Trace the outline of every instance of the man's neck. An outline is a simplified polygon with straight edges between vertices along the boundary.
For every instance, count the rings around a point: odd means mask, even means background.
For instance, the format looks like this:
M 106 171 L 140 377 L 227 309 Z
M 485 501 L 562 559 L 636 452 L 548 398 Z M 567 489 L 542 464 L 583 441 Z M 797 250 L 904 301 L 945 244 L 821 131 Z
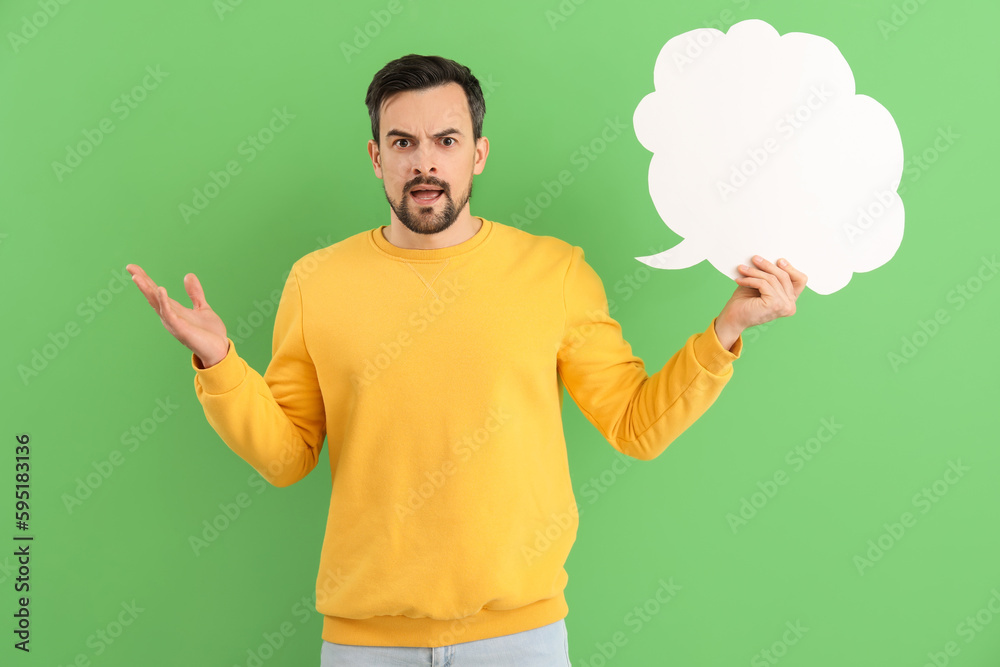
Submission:
M 466 212 L 461 215 L 446 229 L 436 234 L 418 234 L 410 230 L 392 216 L 389 227 L 383 229 L 383 237 L 391 244 L 401 248 L 412 249 L 438 249 L 454 246 L 471 238 L 478 232 L 482 225 L 482 220 Z

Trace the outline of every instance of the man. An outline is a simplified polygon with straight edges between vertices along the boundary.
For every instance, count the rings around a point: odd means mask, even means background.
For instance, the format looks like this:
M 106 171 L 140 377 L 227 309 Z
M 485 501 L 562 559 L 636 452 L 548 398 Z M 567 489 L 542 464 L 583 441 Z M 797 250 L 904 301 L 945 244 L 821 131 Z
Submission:
M 374 133 L 367 149 L 390 206 L 390 225 L 367 230 L 304 256 L 292 265 L 276 314 L 271 362 L 262 377 L 242 360 L 194 274 L 184 276 L 193 310 L 173 300 L 135 264 L 127 267 L 168 331 L 192 351 L 195 390 L 208 419 L 227 445 L 277 487 L 296 483 L 314 468 L 326 437 L 331 465 L 332 493 L 317 583 L 316 609 L 324 614 L 322 664 L 380 664 L 379 659 L 455 665 L 568 665 L 564 565 L 579 525 L 561 422 L 563 386 L 612 447 L 639 460 L 652 460 L 712 404 L 730 378 L 745 328 L 792 314 L 807 277 L 786 263 L 755 259 L 719 315 L 655 373 L 649 376 L 609 314 L 604 287 L 579 247 L 470 214 L 472 177 L 483 172 L 490 145 L 481 132 L 485 106 L 478 81 L 467 68 L 443 57 L 410 55 L 391 62 L 375 75 L 366 97 Z

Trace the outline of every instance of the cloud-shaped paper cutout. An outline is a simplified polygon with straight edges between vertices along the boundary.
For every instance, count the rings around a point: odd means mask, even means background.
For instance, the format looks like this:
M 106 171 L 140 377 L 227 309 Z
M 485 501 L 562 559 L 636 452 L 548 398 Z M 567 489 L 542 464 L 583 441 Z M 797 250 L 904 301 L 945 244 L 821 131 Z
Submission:
M 635 258 L 654 268 L 684 269 L 705 259 L 726 276 L 740 277 L 737 267 L 757 253 L 774 262 L 782 256 L 809 276 L 808 287 L 822 295 L 844 288 L 854 273 L 871 271 L 891 259 L 901 244 L 904 227 L 904 206 L 897 193 L 904 161 L 900 134 L 890 113 L 872 97 L 856 94 L 853 72 L 835 44 L 820 36 L 792 32 L 781 36 L 766 22 L 754 19 L 735 23 L 726 34 L 710 27 L 693 30 L 671 38 L 659 52 L 654 69 L 654 92 L 643 97 L 632 118 L 639 143 L 652 152 L 648 188 L 658 214 L 684 241 L 660 254 Z

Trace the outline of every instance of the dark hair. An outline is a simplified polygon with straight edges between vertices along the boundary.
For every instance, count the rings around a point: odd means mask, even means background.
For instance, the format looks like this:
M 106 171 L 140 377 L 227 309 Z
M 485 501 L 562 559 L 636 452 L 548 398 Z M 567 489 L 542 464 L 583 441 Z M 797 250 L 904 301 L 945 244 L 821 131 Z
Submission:
M 460 84 L 466 93 L 473 127 L 474 141 L 478 141 L 482 134 L 482 126 L 485 113 L 485 101 L 477 78 L 471 73 L 470 69 L 452 60 L 437 56 L 423 56 L 415 54 L 409 54 L 388 63 L 375 75 L 367 91 L 365 102 L 368 108 L 375 142 L 380 143 L 380 118 L 382 105 L 392 94 L 410 90 L 421 90 L 453 82 Z

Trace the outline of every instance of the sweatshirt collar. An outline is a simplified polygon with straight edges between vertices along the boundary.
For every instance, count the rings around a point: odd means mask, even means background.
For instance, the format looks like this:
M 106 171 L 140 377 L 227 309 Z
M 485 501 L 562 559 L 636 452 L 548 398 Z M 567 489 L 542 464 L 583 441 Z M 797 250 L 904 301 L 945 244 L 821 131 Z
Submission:
M 480 219 L 482 223 L 479 230 L 470 238 L 458 244 L 442 248 L 429 249 L 409 248 L 401 248 L 390 243 L 383 235 L 383 229 L 388 226 L 379 226 L 369 232 L 369 239 L 376 249 L 383 254 L 397 260 L 421 260 L 434 261 L 454 257 L 469 252 L 482 245 L 492 234 L 494 223 L 480 216 L 472 216 Z

